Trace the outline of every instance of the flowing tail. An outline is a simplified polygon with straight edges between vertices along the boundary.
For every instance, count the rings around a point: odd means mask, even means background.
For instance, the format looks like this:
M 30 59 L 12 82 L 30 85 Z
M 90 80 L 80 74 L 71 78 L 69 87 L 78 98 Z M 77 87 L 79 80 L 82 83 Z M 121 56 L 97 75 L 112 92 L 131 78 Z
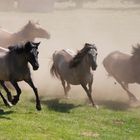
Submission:
M 53 63 L 50 69 L 50 72 L 53 77 L 57 77 L 59 80 L 60 76 L 56 67 L 55 61 L 54 56 L 55 58 L 55 53 L 53 53 L 53 59 L 52 57 Z

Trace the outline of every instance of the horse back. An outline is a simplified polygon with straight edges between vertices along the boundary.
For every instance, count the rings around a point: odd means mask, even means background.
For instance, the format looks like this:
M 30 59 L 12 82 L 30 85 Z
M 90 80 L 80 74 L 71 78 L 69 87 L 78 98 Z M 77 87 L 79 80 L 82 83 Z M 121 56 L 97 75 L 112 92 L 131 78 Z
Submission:
M 58 64 L 59 62 L 62 63 L 60 62 L 67 63 L 68 63 L 72 60 L 73 56 L 73 55 L 69 53 L 65 50 L 60 50 L 62 51 L 55 51 L 55 53 L 53 55 L 53 59 L 56 59 L 53 61 L 59 61 Z
M 12 33 L 9 32 L 3 29 L 0 29 L 0 36 L 3 37 L 10 37 Z
M 1 29 L 0 30 L 0 46 L 4 47 L 7 46 L 8 48 L 7 43 L 8 45 L 11 38 L 12 33 L 9 32 L 5 30 Z

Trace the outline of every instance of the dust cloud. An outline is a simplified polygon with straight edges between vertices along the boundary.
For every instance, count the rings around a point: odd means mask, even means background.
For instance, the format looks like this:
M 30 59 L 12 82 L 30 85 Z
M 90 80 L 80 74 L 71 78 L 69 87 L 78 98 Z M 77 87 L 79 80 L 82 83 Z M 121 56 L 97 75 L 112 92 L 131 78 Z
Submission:
M 137 7 L 139 5 L 125 5 L 112 0 L 114 2 L 109 1 L 103 4 L 103 0 L 101 0 L 96 3 L 92 4 L 85 4 L 85 8 L 75 9 L 65 9 L 67 8 L 56 10 L 55 9 L 51 12 L 44 13 L 24 12 L 0 12 L 0 26 L 12 32 L 17 31 L 29 21 L 27 20 L 39 21 L 40 25 L 50 32 L 51 36 L 50 40 L 40 39 L 36 39 L 36 41 L 41 41 L 41 44 L 39 48 L 39 59 L 40 67 L 38 71 L 32 71 L 32 76 L 36 86 L 38 87 L 40 94 L 44 96 L 63 97 L 64 94 L 62 86 L 60 81 L 54 78 L 52 78 L 49 72 L 52 62 L 52 55 L 55 50 L 59 50 L 64 48 L 68 48 L 76 51 L 82 48 L 85 42 L 93 43 L 97 46 L 98 50 L 98 67 L 94 74 L 93 91 L 93 95 L 96 100 L 113 100 L 128 101 L 128 98 L 124 90 L 118 84 L 114 84 L 114 78 L 108 78 L 105 70 L 103 67 L 102 62 L 105 56 L 112 51 L 119 50 L 127 53 L 131 53 L 131 45 L 135 44 L 139 42 L 140 44 L 140 11 Z M 72 86 L 69 96 L 76 99 L 81 98 L 88 98 L 81 86 Z M 139 98 L 140 98 L 139 90 L 140 86 L 134 84 L 130 86 L 131 91 Z M 23 88 L 27 88 L 26 84 L 23 84 Z M 124 8 L 126 10 L 121 10 Z M 136 7 L 136 10 L 133 9 Z

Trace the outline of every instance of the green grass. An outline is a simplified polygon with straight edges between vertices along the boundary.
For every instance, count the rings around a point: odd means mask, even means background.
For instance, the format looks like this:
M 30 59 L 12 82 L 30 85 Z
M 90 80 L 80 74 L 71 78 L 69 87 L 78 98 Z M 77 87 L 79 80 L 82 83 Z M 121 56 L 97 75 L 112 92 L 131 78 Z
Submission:
M 118 102 L 119 106 L 110 102 L 110 104 L 104 101 L 104 106 L 102 105 L 99 110 L 97 110 L 76 100 L 68 100 L 62 99 L 58 100 L 56 99 L 52 99 L 48 100 L 42 99 L 42 111 L 36 111 L 35 106 L 35 102 L 30 99 L 30 98 L 26 96 L 22 96 L 20 102 L 15 106 L 9 109 L 5 107 L 0 98 L 0 104 L 1 108 L 0 115 L 0 140 L 140 140 L 140 108 L 130 109 L 125 106 L 121 106 L 122 103 Z

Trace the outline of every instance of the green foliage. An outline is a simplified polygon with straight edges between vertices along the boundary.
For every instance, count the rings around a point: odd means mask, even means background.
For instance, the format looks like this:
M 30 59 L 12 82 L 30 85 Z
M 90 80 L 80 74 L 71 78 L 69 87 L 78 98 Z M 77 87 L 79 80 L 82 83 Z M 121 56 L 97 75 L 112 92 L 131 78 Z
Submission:
M 37 111 L 35 108 L 35 101 L 30 100 L 30 98 L 26 97 L 21 97 L 20 102 L 15 106 L 9 109 L 4 106 L 1 100 L 0 101 L 1 110 L 0 111 L 0 140 L 94 140 L 92 139 L 99 140 L 140 140 L 140 109 L 133 109 L 123 108 L 123 110 L 120 108 L 117 109 L 113 108 L 109 108 L 106 106 L 100 106 L 100 109 L 98 110 L 87 105 L 85 105 L 79 101 L 79 102 L 72 100 L 66 100 L 62 99 L 58 100 L 56 99 L 52 99 L 48 100 L 42 99 L 42 111 Z

